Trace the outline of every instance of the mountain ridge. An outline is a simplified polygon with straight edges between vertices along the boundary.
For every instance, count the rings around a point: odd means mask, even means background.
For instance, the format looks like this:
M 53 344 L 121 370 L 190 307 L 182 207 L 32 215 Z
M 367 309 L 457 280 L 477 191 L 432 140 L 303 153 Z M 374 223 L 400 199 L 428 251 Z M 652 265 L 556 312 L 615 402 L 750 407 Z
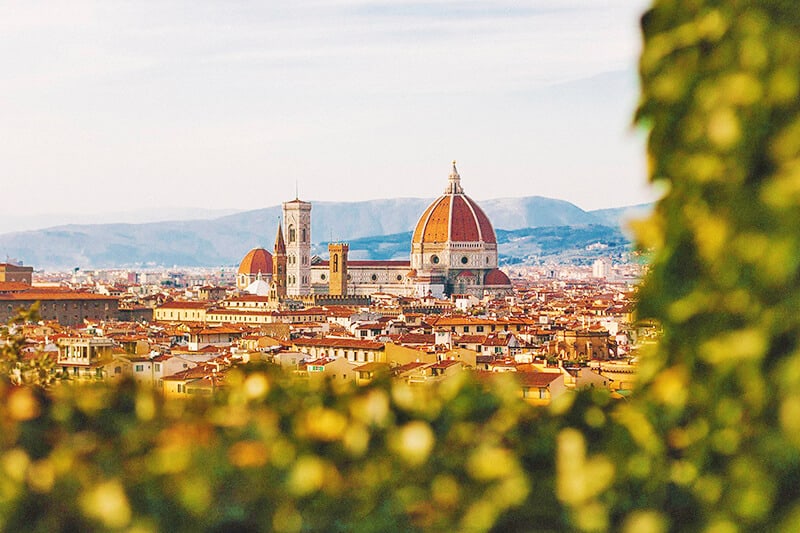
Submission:
M 281 210 L 280 204 L 260 209 L 244 211 L 208 219 L 164 221 L 143 223 L 69 224 L 33 230 L 0 234 L 0 255 L 18 258 L 38 268 L 113 268 L 161 266 L 213 266 L 237 264 L 247 251 L 255 247 L 272 248 Z M 401 198 L 355 202 L 314 202 L 312 213 L 312 241 L 318 244 L 333 240 L 378 239 L 411 231 L 425 208 L 432 202 L 433 198 Z M 572 227 L 600 225 L 619 230 L 622 216 L 633 206 L 607 209 L 596 215 L 566 201 L 535 196 L 516 198 L 504 198 L 482 201 L 480 205 L 492 222 L 496 231 L 513 231 L 543 227 Z M 528 255 L 529 249 L 519 253 Z

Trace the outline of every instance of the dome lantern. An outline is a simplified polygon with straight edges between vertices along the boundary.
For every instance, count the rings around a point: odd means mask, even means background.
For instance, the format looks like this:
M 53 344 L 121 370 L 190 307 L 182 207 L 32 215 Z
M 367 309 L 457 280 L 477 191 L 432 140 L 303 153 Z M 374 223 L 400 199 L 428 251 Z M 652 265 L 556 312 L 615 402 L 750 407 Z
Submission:
M 455 159 L 452 163 L 452 170 L 449 176 L 449 181 L 447 189 L 445 190 L 445 194 L 463 194 L 464 192 L 461 186 L 460 181 L 460 176 L 458 173 L 456 166 L 456 162 Z

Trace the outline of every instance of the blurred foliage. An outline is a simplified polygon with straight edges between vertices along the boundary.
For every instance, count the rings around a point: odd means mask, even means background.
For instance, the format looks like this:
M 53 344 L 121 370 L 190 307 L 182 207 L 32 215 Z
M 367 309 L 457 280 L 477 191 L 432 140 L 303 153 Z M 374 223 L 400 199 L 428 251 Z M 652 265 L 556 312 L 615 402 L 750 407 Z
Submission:
M 179 401 L 127 381 L 115 387 L 100 384 L 43 388 L 2 385 L 0 407 L 0 521 L 5 531 L 344 531 L 485 530 L 518 531 L 568 529 L 568 518 L 556 498 L 560 490 L 571 500 L 588 497 L 608 482 L 608 465 L 586 456 L 568 458 L 570 468 L 581 468 L 583 462 L 604 475 L 574 496 L 572 488 L 556 486 L 554 456 L 560 428 L 567 424 L 602 448 L 627 439 L 604 427 L 606 418 L 597 406 L 610 401 L 607 392 L 571 397 L 557 411 L 532 408 L 519 399 L 517 385 L 508 375 L 488 388 L 464 377 L 437 387 L 415 387 L 387 381 L 343 392 L 323 383 L 317 386 L 292 380 L 269 368 L 247 366 L 229 372 L 225 389 L 213 398 Z M 591 417 L 576 414 L 592 409 Z M 580 474 L 595 477 L 595 470 Z
M 0 347 L 0 375 L 8 378 L 11 384 L 18 385 L 30 385 L 47 387 L 64 377 L 55 366 L 55 362 L 44 354 L 30 352 L 25 349 L 27 341 L 23 325 L 37 323 L 39 319 L 38 304 L 34 304 L 29 309 L 20 311 L 8 324 L 0 328 L 0 339 L 4 339 Z
M 800 531 L 800 280 L 800 10 L 796 1 L 730 1 L 657 1 L 642 19 L 645 42 L 639 65 L 643 90 L 637 120 L 649 128 L 650 178 L 668 189 L 652 218 L 638 229 L 641 243 L 654 249 L 652 268 L 640 292 L 639 314 L 660 320 L 664 333 L 655 352 L 645 359 L 640 374 L 641 387 L 635 400 L 636 418 L 624 420 L 639 448 L 635 453 L 642 471 L 628 470 L 643 513 L 655 508 L 667 528 L 686 531 Z
M 649 130 L 650 177 L 668 189 L 652 217 L 638 227 L 639 243 L 652 253 L 652 267 L 641 289 L 640 315 L 661 322 L 664 338 L 641 359 L 639 388 L 629 402 L 615 403 L 603 392 L 576 394 L 545 409 L 526 406 L 509 383 L 484 387 L 465 377 L 434 389 L 383 382 L 344 393 L 289 381 L 267 369 L 249 368 L 229 373 L 226 392 L 205 401 L 164 401 L 158 394 L 124 383 L 116 388 L 0 386 L 0 523 L 5 531 L 404 531 L 423 530 L 712 532 L 800 530 L 800 115 L 800 10 L 789 1 L 657 0 L 641 21 L 645 40 L 640 62 L 642 97 L 636 121 Z M 18 338 L 2 349 L 12 375 L 21 346 Z

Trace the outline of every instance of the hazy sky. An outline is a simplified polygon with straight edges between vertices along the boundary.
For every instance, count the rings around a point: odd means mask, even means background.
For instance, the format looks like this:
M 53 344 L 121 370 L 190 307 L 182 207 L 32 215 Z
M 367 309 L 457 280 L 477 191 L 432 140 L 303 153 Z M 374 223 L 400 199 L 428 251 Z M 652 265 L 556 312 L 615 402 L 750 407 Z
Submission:
M 124 211 L 165 206 L 250 209 L 268 206 L 293 197 L 297 183 L 301 198 L 312 200 L 358 200 L 395 197 L 434 197 L 444 190 L 451 160 L 456 158 L 466 192 L 475 199 L 533 195 L 567 199 L 586 209 L 641 203 L 655 197 L 645 184 L 644 133 L 629 126 L 636 101 L 636 58 L 639 48 L 638 18 L 647 2 L 636 0 L 531 0 L 325 1 L 301 0 L 267 2 L 197 0 L 20 2 L 5 0 L 0 7 L 0 164 L 5 214 Z

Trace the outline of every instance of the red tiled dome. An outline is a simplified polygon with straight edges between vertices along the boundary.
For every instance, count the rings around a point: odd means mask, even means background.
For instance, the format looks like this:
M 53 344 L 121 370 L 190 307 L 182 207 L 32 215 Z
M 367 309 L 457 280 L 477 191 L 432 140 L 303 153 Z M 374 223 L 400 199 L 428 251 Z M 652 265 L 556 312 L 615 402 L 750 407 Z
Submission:
M 427 208 L 417 223 L 412 240 L 412 244 L 454 242 L 480 242 L 496 244 L 496 237 L 492 226 L 487 216 L 475 202 L 463 193 L 460 184 L 460 178 L 454 164 L 450 179 L 450 183 L 447 191 Z
M 238 274 L 257 275 L 259 272 L 264 275 L 272 274 L 273 270 L 273 262 L 272 255 L 266 250 L 262 248 L 254 248 L 248 252 L 242 260 L 239 267 Z
M 510 279 L 508 277 L 505 273 L 498 269 L 494 269 L 486 274 L 484 281 L 484 285 L 489 286 L 506 286 L 511 285 Z

